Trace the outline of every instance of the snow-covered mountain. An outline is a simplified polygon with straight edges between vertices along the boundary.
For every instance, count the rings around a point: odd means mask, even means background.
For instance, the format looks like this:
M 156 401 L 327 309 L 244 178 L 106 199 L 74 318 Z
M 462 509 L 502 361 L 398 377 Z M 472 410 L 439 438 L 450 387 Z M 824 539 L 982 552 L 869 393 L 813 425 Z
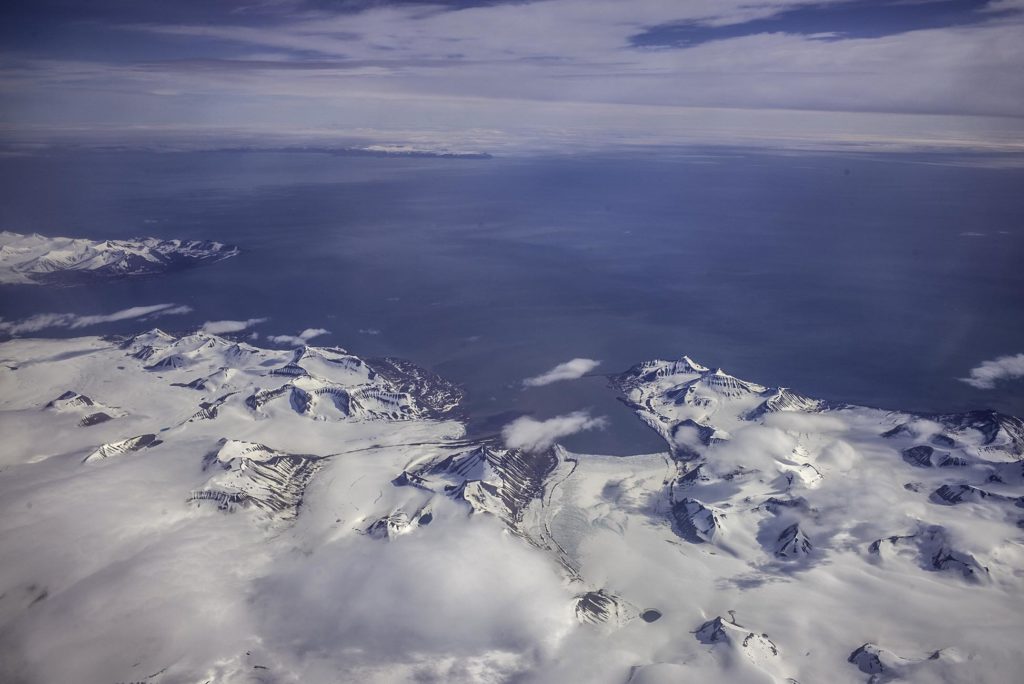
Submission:
M 645 362 L 611 380 L 626 405 L 666 440 L 665 452 L 628 457 L 572 453 L 559 446 L 534 452 L 467 438 L 457 414 L 460 388 L 406 361 L 363 359 L 337 347 L 269 350 L 203 333 L 178 336 L 155 330 L 128 339 L 14 340 L 0 345 L 0 424 L 6 443 L 0 455 L 0 573 L 0 668 L 16 681 L 299 682 L 753 682 L 1012 681 L 1024 661 L 1018 649 L 1024 605 L 1024 423 L 993 411 L 927 416 L 830 403 L 733 377 L 689 359 Z
M 236 256 L 239 252 L 237 247 L 211 241 L 165 240 L 154 238 L 96 241 L 77 238 L 48 237 L 37 234 L 25 235 L 0 231 L 0 284 L 74 284 L 92 280 L 152 275 L 205 262 L 212 262 Z

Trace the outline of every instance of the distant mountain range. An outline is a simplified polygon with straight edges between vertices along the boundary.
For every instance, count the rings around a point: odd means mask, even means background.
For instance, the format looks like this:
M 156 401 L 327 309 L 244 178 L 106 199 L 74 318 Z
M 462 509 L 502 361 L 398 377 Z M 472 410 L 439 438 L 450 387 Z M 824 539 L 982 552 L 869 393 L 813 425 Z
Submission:
M 26 235 L 0 231 L 0 284 L 74 284 L 98 280 L 152 275 L 209 262 L 214 262 L 238 255 L 241 251 L 236 247 L 212 241 L 166 240 L 151 238 L 96 241 L 78 238 L 48 237 L 37 234 Z

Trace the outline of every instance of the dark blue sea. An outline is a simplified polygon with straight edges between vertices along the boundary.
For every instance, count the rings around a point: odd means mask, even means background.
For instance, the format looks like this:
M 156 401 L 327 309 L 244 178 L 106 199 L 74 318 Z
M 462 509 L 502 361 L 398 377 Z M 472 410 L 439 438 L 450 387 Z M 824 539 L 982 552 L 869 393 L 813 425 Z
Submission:
M 945 411 L 989 407 L 1024 416 L 1024 395 L 1020 381 L 983 392 L 956 380 L 982 361 L 1024 350 L 1024 171 L 938 155 L 797 155 L 715 149 L 532 158 L 457 159 L 356 157 L 319 152 L 48 152 L 0 158 L 0 229 L 95 238 L 146 236 L 213 239 L 236 244 L 245 251 L 234 259 L 161 277 L 66 288 L 0 286 L 0 315 L 12 320 L 43 312 L 106 313 L 131 306 L 170 302 L 193 306 L 193 314 L 40 334 L 60 336 L 133 332 L 156 325 L 175 332 L 212 320 L 269 317 L 256 331 L 265 337 L 319 326 L 332 331 L 314 343 L 339 345 L 363 356 L 398 355 L 430 368 L 467 387 L 474 431 L 493 431 L 518 414 L 543 418 L 585 407 L 612 420 L 609 430 L 570 437 L 569 448 L 620 454 L 659 450 L 662 443 L 619 404 L 601 376 L 524 390 L 520 382 L 574 356 L 601 359 L 600 372 L 618 372 L 643 359 L 686 355 L 739 376 L 831 400 L 918 411 Z

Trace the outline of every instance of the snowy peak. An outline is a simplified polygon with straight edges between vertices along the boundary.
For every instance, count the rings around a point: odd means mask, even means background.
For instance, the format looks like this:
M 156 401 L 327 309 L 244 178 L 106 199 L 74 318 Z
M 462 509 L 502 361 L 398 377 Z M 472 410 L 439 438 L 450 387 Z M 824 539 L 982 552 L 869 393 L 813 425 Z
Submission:
M 577 620 L 582 624 L 620 626 L 640 616 L 641 612 L 633 605 L 621 597 L 603 589 L 586 592 L 577 596 L 574 609 Z
M 675 429 L 688 420 L 725 433 L 745 421 L 758 421 L 769 414 L 787 411 L 792 412 L 815 413 L 829 409 L 825 402 L 805 396 L 786 388 L 769 388 L 757 383 L 735 377 L 720 368 L 709 369 L 685 357 L 679 361 L 656 360 L 639 364 L 628 371 L 612 378 L 611 384 L 622 393 L 624 402 L 634 410 L 642 420 L 662 435 L 673 448 L 679 447 Z
M 260 511 L 273 520 L 290 521 L 297 516 L 306 487 L 323 464 L 323 458 L 314 455 L 289 453 L 274 449 L 259 443 L 222 438 L 215 449 L 203 458 L 203 470 L 212 473 L 202 488 L 191 492 L 186 500 L 195 504 L 214 503 L 221 511 L 232 512 L 240 508 L 249 508 Z
M 391 540 L 403 535 L 413 532 L 416 528 L 430 524 L 433 518 L 429 508 L 425 507 L 410 515 L 400 508 L 393 511 L 389 514 L 377 519 L 366 528 L 365 533 L 372 538 L 386 540 Z
M 766 388 L 759 384 L 739 379 L 725 372 L 720 368 L 713 371 L 706 372 L 701 375 L 701 383 L 705 386 L 712 389 L 725 397 L 736 397 L 751 394 L 760 394 L 766 392 Z
M 869 547 L 869 552 L 884 561 L 896 556 L 906 555 L 921 568 L 927 571 L 953 573 L 972 583 L 980 582 L 989 579 L 989 570 L 978 561 L 972 554 L 956 549 L 946 529 L 941 526 L 921 524 L 918 530 L 908 535 L 892 536 L 874 541 Z
M 810 541 L 806 535 L 801 529 L 798 523 L 794 523 L 783 530 L 780 534 L 775 544 L 774 555 L 778 558 L 786 560 L 796 559 L 809 555 L 813 547 Z
M 775 678 L 782 665 L 779 649 L 766 633 L 758 633 L 738 624 L 733 620 L 718 616 L 702 624 L 695 632 L 695 638 L 702 644 L 719 649 L 725 649 L 732 655 L 738 656 L 747 666 L 762 670 Z
M 106 406 L 83 394 L 69 390 L 47 403 L 45 409 L 61 413 L 69 413 L 80 417 L 78 424 L 81 428 L 101 424 L 123 415 L 123 412 L 118 409 Z
M 867 682 L 871 684 L 880 684 L 893 681 L 958 681 L 961 679 L 953 674 L 950 668 L 955 667 L 962 658 L 952 649 L 940 649 L 923 658 L 909 658 L 900 656 L 873 643 L 865 643 L 850 653 L 848 661 L 862 673 L 868 675 Z
M 697 540 L 713 543 L 721 537 L 723 530 L 723 521 L 725 514 L 721 511 L 708 506 L 693 498 L 684 498 L 672 506 L 672 515 L 682 537 L 692 541 Z
M 664 378 L 699 375 L 710 370 L 685 355 L 678 360 L 673 361 L 663 360 L 653 360 L 640 363 L 634 366 L 624 373 L 612 377 L 612 383 L 623 390 L 627 390 L 633 387 L 657 381 Z
M 103 444 L 84 458 L 83 463 L 88 463 L 103 460 L 148 448 L 154 447 L 162 443 L 155 434 L 145 434 L 113 442 Z
M 787 388 L 779 388 L 746 416 L 747 420 L 755 420 L 767 414 L 786 411 L 811 413 L 823 410 L 827 407 L 826 403 L 820 400 L 810 398 L 795 392 Z

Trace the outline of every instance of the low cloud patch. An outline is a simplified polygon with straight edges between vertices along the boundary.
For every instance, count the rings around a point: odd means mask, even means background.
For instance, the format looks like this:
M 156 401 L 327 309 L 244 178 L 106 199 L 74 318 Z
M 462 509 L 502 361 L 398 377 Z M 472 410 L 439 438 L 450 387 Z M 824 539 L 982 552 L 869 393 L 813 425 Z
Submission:
M 992 360 L 987 360 L 971 370 L 968 377 L 960 378 L 961 381 L 979 389 L 993 389 L 998 382 L 1017 379 L 1024 377 L 1024 353 L 1005 356 Z
M 529 387 L 544 386 L 555 382 L 580 378 L 595 369 L 601 362 L 597 360 L 585 358 L 575 358 L 567 362 L 558 365 L 543 374 L 523 380 L 524 386 Z
M 242 332 L 269 319 L 265 318 L 253 318 L 245 320 L 232 320 L 210 321 L 205 322 L 202 327 L 202 331 L 208 333 L 218 335 L 228 333 L 233 333 Z
M 186 314 L 192 312 L 192 307 L 168 303 L 127 308 L 110 314 L 92 315 L 80 315 L 68 313 L 49 313 L 37 314 L 19 321 L 4 321 L 0 318 L 0 334 L 17 335 L 36 332 L 44 329 L 61 328 L 76 329 L 101 324 L 135 319 L 145 320 L 161 316 Z
M 269 336 L 267 339 L 271 342 L 277 344 L 289 344 L 297 346 L 301 346 L 306 344 L 313 338 L 331 333 L 330 331 L 322 328 L 307 328 L 297 335 L 283 335 Z
M 593 417 L 586 411 L 578 411 L 541 421 L 526 416 L 520 417 L 505 426 L 502 430 L 502 435 L 506 445 L 511 448 L 517 448 L 529 451 L 541 451 L 553 445 L 558 439 L 587 430 L 604 429 L 609 421 L 604 417 Z

